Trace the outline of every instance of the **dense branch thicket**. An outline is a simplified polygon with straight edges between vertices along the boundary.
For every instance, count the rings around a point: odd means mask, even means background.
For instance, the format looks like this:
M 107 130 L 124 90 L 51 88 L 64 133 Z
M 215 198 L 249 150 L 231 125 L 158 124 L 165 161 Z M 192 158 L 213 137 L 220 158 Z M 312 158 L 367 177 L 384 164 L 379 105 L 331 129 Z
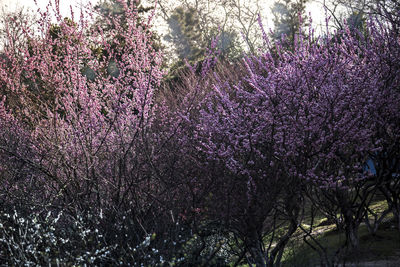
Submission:
M 399 16 L 392 15 L 390 21 L 370 20 L 363 33 L 351 28 L 317 37 L 312 31 L 295 35 L 292 47 L 270 42 L 264 33 L 264 50 L 258 55 L 248 55 L 238 62 L 221 62 L 210 55 L 198 66 L 188 66 L 176 83 L 169 83 L 170 88 L 161 88 L 161 54 L 153 48 L 150 22 L 139 22 L 135 3 L 120 1 L 123 13 L 102 19 L 114 27 L 107 32 L 91 20 L 92 11 L 68 18 L 60 18 L 57 1 L 42 12 L 33 29 L 21 22 L 5 28 L 9 38 L 4 45 L 0 62 L 0 81 L 2 96 L 0 106 L 0 262 L 7 264 L 78 264 L 82 263 L 124 265 L 236 265 L 244 263 L 259 266 L 280 266 L 286 246 L 295 233 L 303 233 L 306 243 L 316 242 L 312 235 L 313 222 L 307 230 L 301 224 L 317 210 L 345 232 L 346 241 L 333 258 L 319 243 L 312 247 L 320 254 L 322 266 L 334 265 L 342 253 L 359 247 L 358 228 L 369 213 L 369 206 L 378 192 L 384 196 L 400 232 L 400 23 Z M 23 34 L 17 43 L 13 38 L 16 25 Z M 51 23 L 51 8 L 55 11 L 57 22 Z M 214 51 L 218 40 L 214 40 L 210 51 Z

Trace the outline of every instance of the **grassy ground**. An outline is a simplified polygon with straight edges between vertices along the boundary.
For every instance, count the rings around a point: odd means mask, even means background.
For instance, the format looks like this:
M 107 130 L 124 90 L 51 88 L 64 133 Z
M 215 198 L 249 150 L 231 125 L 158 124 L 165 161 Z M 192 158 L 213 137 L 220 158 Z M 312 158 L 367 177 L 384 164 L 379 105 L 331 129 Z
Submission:
M 340 257 L 342 263 L 344 262 L 351 266 L 393 266 L 400 266 L 400 232 L 394 228 L 390 215 L 381 226 L 375 236 L 371 235 L 368 231 L 367 227 L 363 224 L 359 228 L 360 247 L 358 251 L 350 251 Z M 309 246 L 305 243 L 301 237 L 301 233 L 299 233 L 298 238 L 294 238 L 290 243 L 286 249 L 283 261 L 283 266 L 291 266 L 295 267 L 310 266 L 316 266 L 320 264 L 319 259 L 319 255 Z M 327 250 L 328 254 L 332 257 L 340 246 L 344 244 L 345 240 L 345 236 L 343 232 L 335 229 L 335 225 L 324 225 L 314 229 L 319 232 L 315 237 Z M 379 201 L 370 206 L 375 212 L 382 212 L 386 207 L 385 201 Z

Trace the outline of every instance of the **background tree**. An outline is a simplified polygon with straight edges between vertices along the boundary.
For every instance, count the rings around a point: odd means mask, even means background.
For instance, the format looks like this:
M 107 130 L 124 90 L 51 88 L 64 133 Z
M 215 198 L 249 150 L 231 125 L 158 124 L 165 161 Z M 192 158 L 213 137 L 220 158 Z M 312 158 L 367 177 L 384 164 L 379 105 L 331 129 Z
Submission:
M 195 13 L 196 18 L 199 22 L 198 28 L 201 28 L 202 40 L 212 40 L 215 36 L 220 35 L 220 42 L 217 46 L 220 50 L 225 59 L 234 59 L 241 55 L 243 51 L 248 51 L 255 52 L 261 40 L 256 35 L 260 33 L 259 31 L 257 19 L 262 10 L 258 0 L 251 1 L 233 0 L 224 1 L 220 0 L 216 1 L 197 0 L 195 1 L 179 1 L 179 8 Z M 174 9 L 178 7 L 167 0 L 159 1 L 162 19 L 166 22 L 170 21 L 170 17 L 174 14 Z M 208 41 L 203 43 L 209 46 L 210 42 Z
M 203 59 L 205 51 L 207 47 L 207 42 L 201 28 L 199 19 L 197 11 L 193 8 L 186 9 L 183 6 L 175 8 L 168 20 L 168 24 L 172 32 L 164 38 L 173 43 L 179 60 L 176 64 L 181 65 L 185 65 L 184 61 L 185 59 L 192 64 L 197 61 Z
M 282 35 L 286 36 L 288 44 L 291 44 L 294 40 L 296 35 L 299 34 L 300 28 L 308 25 L 307 19 L 307 15 L 305 13 L 306 4 L 308 0 L 284 0 L 275 2 L 271 10 L 273 14 L 274 18 L 274 30 L 273 37 L 278 40 L 281 40 Z
M 389 0 L 359 0 L 355 1 L 339 0 L 331 0 L 329 1 L 324 1 L 323 4 L 328 12 L 337 28 L 343 29 L 345 21 L 349 22 L 353 21 L 358 23 L 366 18 L 368 18 L 371 16 L 378 17 L 382 19 L 390 21 L 393 23 L 395 18 L 399 16 L 398 14 L 400 9 L 400 6 L 397 1 Z

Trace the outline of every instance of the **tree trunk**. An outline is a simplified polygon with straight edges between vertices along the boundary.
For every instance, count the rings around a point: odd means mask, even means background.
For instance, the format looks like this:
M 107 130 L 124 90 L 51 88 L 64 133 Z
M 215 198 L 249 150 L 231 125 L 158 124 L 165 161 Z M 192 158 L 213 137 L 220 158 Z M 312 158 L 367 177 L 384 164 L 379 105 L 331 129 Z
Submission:
M 354 221 L 346 224 L 346 241 L 349 246 L 350 244 L 350 248 L 353 249 L 358 249 L 359 245 L 358 230 L 358 225 L 355 225 Z
M 254 230 L 248 237 L 246 241 L 246 245 L 253 261 L 255 263 L 256 267 L 266 267 L 266 260 L 264 256 L 263 247 L 262 241 L 259 238 L 258 234 L 256 230 Z
M 250 248 L 249 248 L 251 255 L 254 261 L 255 261 L 256 267 L 266 267 L 265 256 L 264 258 L 263 252 L 258 246 L 254 246 Z
M 393 205 L 392 210 L 394 217 L 395 224 L 398 230 L 400 231 L 400 204 L 398 205 Z

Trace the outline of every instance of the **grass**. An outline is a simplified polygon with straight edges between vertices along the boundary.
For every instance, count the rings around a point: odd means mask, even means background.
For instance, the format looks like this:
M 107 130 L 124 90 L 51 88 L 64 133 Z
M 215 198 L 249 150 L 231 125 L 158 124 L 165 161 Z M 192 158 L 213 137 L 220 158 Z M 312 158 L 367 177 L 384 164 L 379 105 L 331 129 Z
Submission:
M 360 226 L 359 230 L 360 248 L 356 251 L 349 251 L 341 258 L 341 262 L 345 262 L 355 264 L 362 262 L 367 262 L 374 261 L 400 259 L 400 232 L 394 228 L 391 219 L 391 213 L 383 224 L 381 224 L 379 229 L 375 236 L 371 235 L 364 223 Z M 301 233 L 298 233 L 298 238 L 294 238 L 288 245 L 285 252 L 283 260 L 283 266 L 299 267 L 306 266 L 314 266 L 319 265 L 319 255 L 309 246 L 305 243 L 301 237 Z M 341 231 L 336 230 L 334 225 L 324 225 L 326 226 L 316 227 L 315 230 L 320 232 L 315 237 L 327 250 L 329 256 L 333 256 L 337 249 L 345 243 L 345 234 Z M 383 212 L 387 206 L 386 201 L 377 201 L 369 207 L 377 213 Z M 319 223 L 323 221 L 322 219 Z
M 382 224 L 380 225 L 376 235 L 371 235 L 363 222 L 359 228 L 359 236 L 360 246 L 357 251 L 349 251 L 339 259 L 341 263 L 351 263 L 351 266 L 365 266 L 365 262 L 376 262 L 376 264 L 367 266 L 400 266 L 400 232 L 394 227 L 393 220 L 393 215 L 389 213 Z M 282 266 L 289 267 L 297 267 L 320 266 L 320 256 L 308 245 L 303 240 L 304 233 L 298 229 L 287 245 L 282 260 Z M 318 234 L 313 235 L 327 250 L 329 257 L 333 257 L 338 248 L 344 244 L 346 240 L 344 231 L 337 230 L 335 224 L 324 223 L 328 220 L 319 214 L 315 218 L 314 225 L 319 225 L 312 230 Z M 379 214 L 383 213 L 387 208 L 387 202 L 381 198 L 376 198 L 374 202 L 370 205 L 370 209 Z M 310 225 L 304 223 L 302 228 L 309 229 Z M 242 264 L 241 267 L 249 266 L 246 264 Z M 397 263 L 389 263 L 395 261 Z

